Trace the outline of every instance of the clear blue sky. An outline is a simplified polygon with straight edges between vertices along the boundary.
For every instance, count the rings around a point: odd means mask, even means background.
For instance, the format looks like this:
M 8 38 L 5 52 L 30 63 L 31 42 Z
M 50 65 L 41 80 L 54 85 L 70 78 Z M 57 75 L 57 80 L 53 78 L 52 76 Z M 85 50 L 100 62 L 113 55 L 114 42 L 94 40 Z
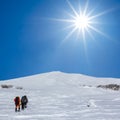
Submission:
M 71 73 L 78 73 L 83 74 L 100 77 L 113 77 L 120 78 L 120 0 L 90 0 L 89 5 L 90 9 L 94 9 L 93 15 L 109 9 L 115 8 L 107 13 L 96 18 L 96 19 L 103 24 L 96 25 L 96 28 L 106 34 L 110 37 L 110 39 L 103 36 L 94 31 L 91 30 L 91 32 L 94 37 L 94 39 L 87 35 L 86 36 L 86 43 L 83 42 L 82 38 L 79 37 L 76 41 L 76 33 L 75 33 L 65 41 L 63 41 L 70 30 L 62 30 L 65 28 L 67 23 L 55 21 L 50 18 L 55 18 L 60 19 L 69 17 L 67 12 L 71 14 L 72 11 L 66 0 L 0 0 L 0 80 L 8 79 L 26 76 L 36 74 L 52 71 L 61 71 Z M 79 2 L 82 8 L 85 3 L 85 0 L 69 0 L 76 10 L 77 10 Z

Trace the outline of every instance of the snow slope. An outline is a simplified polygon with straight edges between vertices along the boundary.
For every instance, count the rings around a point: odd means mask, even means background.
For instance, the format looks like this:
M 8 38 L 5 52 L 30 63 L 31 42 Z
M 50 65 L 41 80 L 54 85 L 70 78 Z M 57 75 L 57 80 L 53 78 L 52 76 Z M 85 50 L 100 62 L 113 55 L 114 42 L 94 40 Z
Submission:
M 5 84 L 12 85 L 15 87 L 13 88 L 6 89 L 0 88 L 0 120 L 84 120 L 120 120 L 120 91 L 115 91 L 102 89 L 100 88 L 96 88 L 97 85 L 104 85 L 113 83 L 114 84 L 120 84 L 120 79 L 108 78 L 97 78 L 83 75 L 79 74 L 70 74 L 59 72 L 52 72 L 48 73 L 40 74 L 37 75 L 10 80 L 4 81 L 0 81 L 0 84 Z M 23 111 L 15 113 L 14 110 L 14 104 L 13 100 L 15 96 L 19 96 L 18 95 L 21 97 L 23 95 L 27 95 L 29 100 L 28 108 Z M 16 89 L 16 87 L 23 87 L 23 89 Z
M 72 87 L 74 86 L 76 87 L 82 85 L 88 85 L 95 86 L 100 84 L 102 85 L 112 83 L 120 84 L 120 79 L 108 78 L 99 78 L 87 76 L 79 74 L 70 74 L 57 71 L 58 72 L 52 72 L 40 74 L 27 77 L 20 78 L 4 81 L 1 83 L 5 84 L 3 83 L 11 84 L 17 86 L 21 86 L 26 88 L 37 89 L 44 88 L 50 86 L 54 87 L 63 86 L 68 86 Z

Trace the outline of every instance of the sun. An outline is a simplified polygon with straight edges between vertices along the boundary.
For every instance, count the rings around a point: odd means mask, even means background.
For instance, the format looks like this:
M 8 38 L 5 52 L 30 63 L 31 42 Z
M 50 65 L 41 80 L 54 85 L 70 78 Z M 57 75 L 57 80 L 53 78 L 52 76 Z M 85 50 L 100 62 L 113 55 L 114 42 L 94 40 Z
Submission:
M 68 4 L 70 9 L 71 9 L 71 13 L 66 11 L 66 12 L 68 16 L 68 18 L 66 19 L 60 19 L 54 18 L 53 20 L 61 22 L 65 22 L 68 23 L 68 26 L 65 27 L 65 29 L 69 29 L 71 31 L 66 35 L 65 40 L 70 38 L 74 33 L 77 33 L 77 38 L 81 40 L 81 39 L 85 41 L 86 36 L 86 32 L 92 39 L 94 39 L 94 35 L 92 34 L 97 33 L 103 36 L 108 38 L 109 37 L 96 26 L 103 24 L 98 21 L 96 21 L 96 17 L 97 19 L 97 20 L 103 15 L 111 11 L 111 9 L 109 10 L 103 11 L 99 13 L 95 14 L 94 13 L 95 9 L 93 6 L 93 9 L 89 9 L 89 0 L 86 0 L 85 2 L 85 6 L 83 6 L 79 5 L 79 10 L 76 10 L 74 6 L 73 6 L 69 0 L 66 0 Z
M 90 22 L 88 17 L 84 15 L 79 15 L 81 16 L 77 16 L 74 21 L 75 27 L 78 29 L 86 29 L 88 27 Z

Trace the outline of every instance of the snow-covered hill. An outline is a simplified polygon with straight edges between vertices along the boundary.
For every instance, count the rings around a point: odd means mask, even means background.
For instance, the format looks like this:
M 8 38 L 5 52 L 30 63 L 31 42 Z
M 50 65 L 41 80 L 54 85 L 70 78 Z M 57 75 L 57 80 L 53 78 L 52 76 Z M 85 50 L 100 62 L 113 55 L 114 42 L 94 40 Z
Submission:
M 45 73 L 27 77 L 19 78 L 11 80 L 4 81 L 0 81 L 0 85 L 12 85 L 15 87 L 6 89 L 4 88 L 0 88 L 0 120 L 84 120 L 120 120 L 120 91 L 115 91 L 98 88 L 96 86 L 100 85 L 113 84 L 120 84 L 120 79 L 108 78 L 97 78 L 83 75 L 79 74 L 71 74 L 59 72 L 52 72 L 48 73 Z M 15 113 L 14 110 L 14 102 L 13 100 L 15 96 L 19 96 L 21 97 L 23 95 L 27 95 L 29 100 L 28 108 L 26 110 L 19 112 Z M 16 87 L 21 87 L 24 89 L 16 89 Z
M 44 88 L 50 86 L 56 86 L 54 87 L 63 86 L 70 86 L 70 87 L 74 86 L 78 87 L 76 86 L 86 85 L 91 86 L 89 85 L 94 86 L 98 85 L 102 84 L 101 85 L 113 83 L 113 84 L 117 83 L 115 84 L 120 84 L 120 79 L 108 78 L 99 78 L 87 76 L 79 74 L 70 74 L 57 71 L 58 72 L 52 72 L 40 74 L 27 77 L 20 78 L 4 81 L 2 81 L 2 84 L 11 84 L 17 86 L 21 86 L 25 88 L 37 89 Z

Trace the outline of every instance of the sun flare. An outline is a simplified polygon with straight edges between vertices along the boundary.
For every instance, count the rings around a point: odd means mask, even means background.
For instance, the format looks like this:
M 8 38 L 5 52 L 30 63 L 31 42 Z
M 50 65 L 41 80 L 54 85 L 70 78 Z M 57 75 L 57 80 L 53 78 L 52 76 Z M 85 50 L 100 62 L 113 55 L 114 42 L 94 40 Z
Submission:
M 107 10 L 99 13 L 98 14 L 94 14 L 95 9 L 96 10 L 93 6 L 93 9 L 90 10 L 89 7 L 89 0 L 86 0 L 85 2 L 85 6 L 80 7 L 82 6 L 79 3 L 79 8 L 78 10 L 74 8 L 74 7 L 69 0 L 66 0 L 71 10 L 71 13 L 66 11 L 66 12 L 68 16 L 68 18 L 64 19 L 56 19 L 54 18 L 53 20 L 61 22 L 65 22 L 69 24 L 65 27 L 64 31 L 65 29 L 69 29 L 71 31 L 66 35 L 65 40 L 70 38 L 74 33 L 77 33 L 77 38 L 81 40 L 81 39 L 85 41 L 86 37 L 86 35 L 89 35 L 93 40 L 94 38 L 93 32 L 94 33 L 98 33 L 98 34 L 103 36 L 107 38 L 109 38 L 109 36 L 108 36 L 97 27 L 102 24 L 100 23 L 102 22 L 96 21 L 96 17 L 98 21 L 98 18 L 111 11 L 112 9 Z

